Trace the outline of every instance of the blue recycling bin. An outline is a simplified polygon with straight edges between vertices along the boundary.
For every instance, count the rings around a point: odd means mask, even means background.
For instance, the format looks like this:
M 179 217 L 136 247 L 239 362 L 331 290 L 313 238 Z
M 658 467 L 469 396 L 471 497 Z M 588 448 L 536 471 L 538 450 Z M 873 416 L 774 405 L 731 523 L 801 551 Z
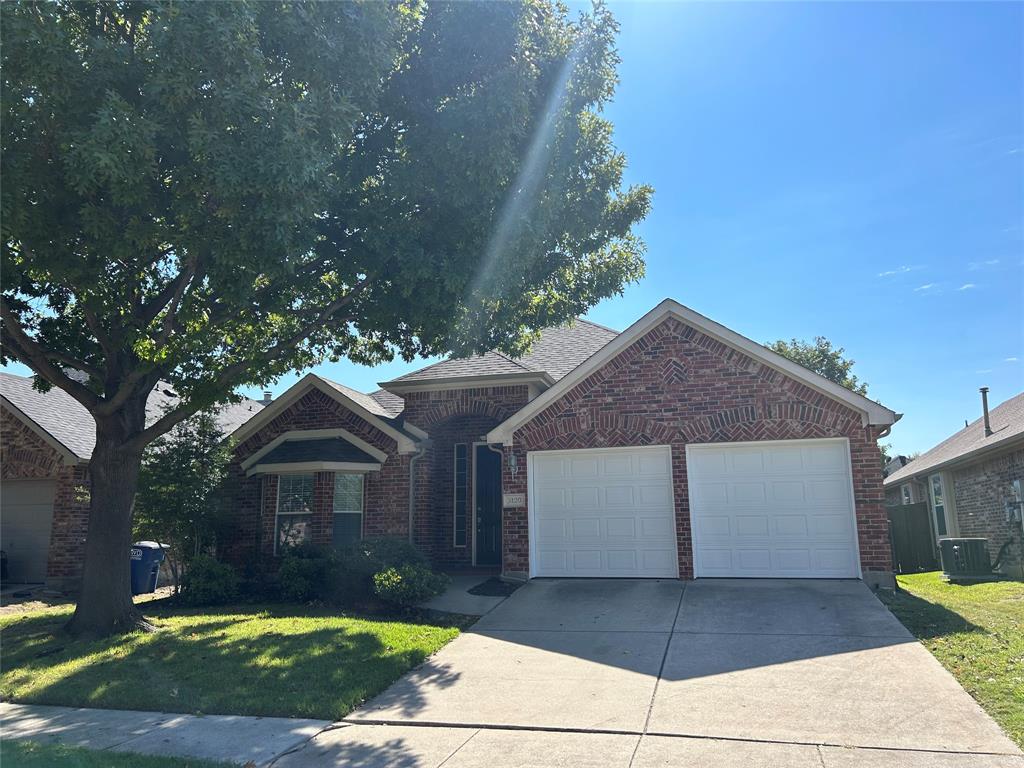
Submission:
M 155 592 L 159 569 L 166 553 L 159 543 L 151 541 L 140 541 L 133 544 L 130 551 L 131 579 L 131 589 L 133 595 Z

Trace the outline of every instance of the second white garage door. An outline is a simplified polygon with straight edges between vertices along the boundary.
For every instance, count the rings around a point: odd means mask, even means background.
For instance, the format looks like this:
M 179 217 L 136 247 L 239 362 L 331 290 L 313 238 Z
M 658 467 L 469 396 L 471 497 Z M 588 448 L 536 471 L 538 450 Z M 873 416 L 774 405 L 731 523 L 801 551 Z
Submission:
M 677 577 L 678 569 L 673 498 L 671 449 L 667 446 L 534 452 L 528 455 L 531 563 L 531 576 L 552 577 Z
M 695 576 L 845 578 L 859 576 L 855 518 L 848 445 L 845 439 L 823 439 L 734 444 L 687 445 L 687 472 L 693 534 Z

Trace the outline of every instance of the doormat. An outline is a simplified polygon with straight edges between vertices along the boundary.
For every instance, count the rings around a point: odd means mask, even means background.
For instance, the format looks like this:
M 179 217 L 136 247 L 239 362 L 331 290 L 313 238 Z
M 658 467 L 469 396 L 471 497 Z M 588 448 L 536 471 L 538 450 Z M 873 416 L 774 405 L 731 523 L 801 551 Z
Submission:
M 504 581 L 495 577 L 493 577 L 467 590 L 469 594 L 481 596 L 506 597 L 510 595 L 522 585 L 521 583 Z

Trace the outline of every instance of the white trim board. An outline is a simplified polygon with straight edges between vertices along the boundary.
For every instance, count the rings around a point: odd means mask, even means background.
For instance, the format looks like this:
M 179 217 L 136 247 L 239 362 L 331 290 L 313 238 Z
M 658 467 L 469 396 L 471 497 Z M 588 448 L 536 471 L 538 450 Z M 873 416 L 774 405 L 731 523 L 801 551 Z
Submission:
M 378 383 L 381 388 L 398 395 L 414 392 L 477 389 L 506 386 L 518 386 L 527 385 L 539 389 L 551 386 L 554 382 L 551 376 L 545 372 L 531 372 L 507 374 L 400 380 Z
M 338 438 L 343 439 L 372 456 L 382 463 L 388 458 L 386 453 L 349 432 L 340 428 L 313 430 L 294 430 L 285 432 L 275 438 L 241 462 L 241 468 L 247 469 L 257 462 L 261 458 L 285 442 L 305 440 L 311 441 Z
M 318 472 L 362 473 L 380 470 L 382 465 L 373 463 L 341 462 L 306 462 L 302 463 L 257 464 L 246 472 L 247 477 L 257 474 L 306 474 Z
M 400 454 L 416 453 L 418 441 L 394 427 L 378 415 L 374 414 L 315 374 L 310 373 L 290 388 L 281 396 L 232 433 L 232 437 L 239 443 L 245 440 L 294 404 L 312 389 L 317 389 L 330 397 L 391 438 L 395 440 Z
M 864 396 L 855 393 L 797 364 L 759 344 L 686 307 L 671 299 L 665 299 L 654 308 L 554 385 L 488 433 L 487 442 L 514 445 L 514 432 L 529 421 L 666 319 L 671 317 L 763 363 L 860 413 L 863 425 L 887 426 L 896 422 L 901 415 Z

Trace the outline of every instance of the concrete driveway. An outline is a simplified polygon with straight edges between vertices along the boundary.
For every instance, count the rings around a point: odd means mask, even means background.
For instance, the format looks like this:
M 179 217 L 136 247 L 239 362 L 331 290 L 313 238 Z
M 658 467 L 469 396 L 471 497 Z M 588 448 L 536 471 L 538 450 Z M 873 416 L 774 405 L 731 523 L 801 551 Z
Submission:
M 530 582 L 443 650 L 341 723 L 277 765 L 441 766 L 693 766 L 900 767 L 1024 768 L 1024 757 L 976 703 L 860 582 L 715 580 L 689 582 L 646 580 L 540 580 Z

